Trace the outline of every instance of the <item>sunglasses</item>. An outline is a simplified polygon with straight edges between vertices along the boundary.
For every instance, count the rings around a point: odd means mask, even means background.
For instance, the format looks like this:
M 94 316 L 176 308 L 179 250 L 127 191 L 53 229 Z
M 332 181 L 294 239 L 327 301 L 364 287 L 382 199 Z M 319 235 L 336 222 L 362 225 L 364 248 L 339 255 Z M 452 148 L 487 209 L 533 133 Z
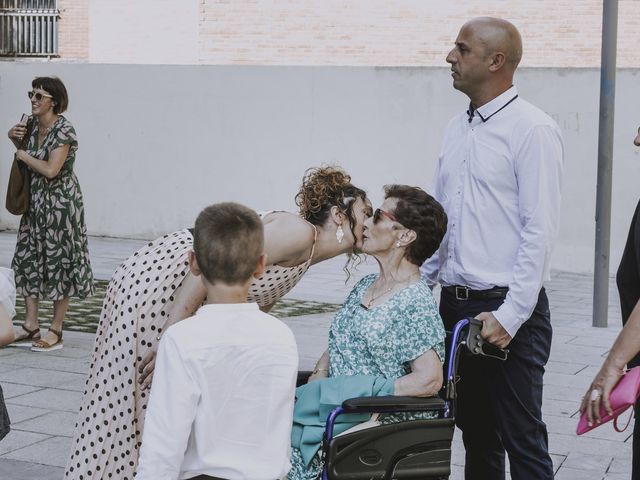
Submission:
M 29 99 L 35 98 L 36 101 L 41 101 L 43 97 L 53 98 L 51 95 L 33 91 L 28 91 L 27 94 Z
M 384 216 L 393 221 L 396 222 L 400 223 L 395 215 L 379 208 L 378 208 L 374 211 L 373 218 L 373 223 L 375 224 L 379 222 L 381 220 L 382 216 Z

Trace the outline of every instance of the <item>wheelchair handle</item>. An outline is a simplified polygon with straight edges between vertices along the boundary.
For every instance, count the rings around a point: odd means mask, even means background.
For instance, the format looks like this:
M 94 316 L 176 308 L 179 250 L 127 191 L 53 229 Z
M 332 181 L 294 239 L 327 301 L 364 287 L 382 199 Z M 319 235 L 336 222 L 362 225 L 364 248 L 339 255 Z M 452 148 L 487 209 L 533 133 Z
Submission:
M 480 333 L 483 325 L 482 321 L 472 318 L 473 319 L 468 319 L 469 327 L 466 339 L 466 346 L 470 353 L 474 355 L 481 355 L 497 359 L 501 361 L 506 361 L 509 351 L 496 346 L 484 340 Z
M 474 355 L 483 355 L 503 361 L 507 359 L 508 353 L 508 349 L 502 349 L 494 345 L 484 341 L 480 333 L 482 328 L 483 322 L 474 318 L 465 318 L 456 323 L 452 332 L 451 343 L 447 365 L 447 379 L 453 379 L 458 347 L 465 345 L 469 352 Z

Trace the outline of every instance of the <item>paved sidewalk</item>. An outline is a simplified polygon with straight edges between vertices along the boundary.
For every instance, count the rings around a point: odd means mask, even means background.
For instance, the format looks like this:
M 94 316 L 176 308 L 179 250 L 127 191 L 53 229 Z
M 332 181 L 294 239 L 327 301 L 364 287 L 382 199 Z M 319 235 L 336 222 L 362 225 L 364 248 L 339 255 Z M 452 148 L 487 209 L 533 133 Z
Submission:
M 544 415 L 549 431 L 550 448 L 559 480 L 620 480 L 630 478 L 631 433 L 618 434 L 608 424 L 582 437 L 575 436 L 576 414 L 580 397 L 593 377 L 620 328 L 620 314 L 613 282 L 610 291 L 610 327 L 605 329 L 591 328 L 591 306 L 592 282 L 589 276 L 555 272 L 546 287 L 550 298 L 554 336 L 551 356 L 545 378 Z M 61 480 L 70 445 L 72 432 L 89 362 L 93 339 L 93 334 L 65 332 L 65 349 L 47 354 L 36 354 L 24 349 L 8 348 L 0 349 L 0 380 L 13 424 L 12 431 L 0 444 L 0 480 Z M 354 272 L 346 285 L 342 259 L 333 259 L 313 267 L 288 297 L 340 304 L 354 282 L 366 274 L 376 270 L 375 263 L 364 263 Z M 329 313 L 285 319 L 298 339 L 302 368 L 310 368 L 326 346 L 326 334 L 331 318 Z M 92 264 L 97 278 L 108 279 L 120 261 L 146 242 L 135 240 L 92 238 L 90 244 Z M 14 246 L 15 234 L 0 231 L 0 266 L 9 266 Z M 462 480 L 463 451 L 461 447 L 460 436 L 456 434 L 452 480 Z

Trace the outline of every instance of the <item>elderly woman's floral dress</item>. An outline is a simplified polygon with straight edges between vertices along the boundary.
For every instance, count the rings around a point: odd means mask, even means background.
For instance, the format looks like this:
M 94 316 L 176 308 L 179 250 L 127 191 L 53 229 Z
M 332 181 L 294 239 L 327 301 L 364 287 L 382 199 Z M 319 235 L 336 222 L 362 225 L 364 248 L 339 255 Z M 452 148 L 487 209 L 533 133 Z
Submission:
M 29 210 L 22 216 L 18 232 L 16 248 L 12 263 L 15 274 L 16 291 L 18 295 L 42 299 L 59 300 L 73 296 L 83 298 L 94 294 L 93 276 L 89 260 L 83 200 L 79 184 L 73 170 L 78 144 L 75 131 L 71 123 L 64 116 L 59 116 L 47 133 L 41 144 L 38 144 L 38 122 L 37 118 L 26 149 L 27 153 L 42 160 L 48 160 L 51 151 L 68 144 L 70 148 L 66 159 L 58 175 L 51 179 L 31 170 Z
M 410 285 L 399 291 L 383 304 L 368 309 L 363 306 L 362 299 L 368 288 L 378 277 L 377 273 L 365 277 L 354 287 L 344 304 L 334 317 L 329 334 L 330 377 L 360 375 L 371 375 L 394 379 L 410 373 L 410 362 L 430 350 L 434 350 L 442 363 L 445 357 L 445 330 L 438 311 L 438 307 L 428 286 L 422 280 Z M 292 447 L 292 468 L 288 475 L 288 480 L 317 479 L 321 472 L 321 465 L 317 455 L 309 466 L 305 466 L 299 450 Z M 382 424 L 434 417 L 433 413 L 383 415 L 379 419 Z

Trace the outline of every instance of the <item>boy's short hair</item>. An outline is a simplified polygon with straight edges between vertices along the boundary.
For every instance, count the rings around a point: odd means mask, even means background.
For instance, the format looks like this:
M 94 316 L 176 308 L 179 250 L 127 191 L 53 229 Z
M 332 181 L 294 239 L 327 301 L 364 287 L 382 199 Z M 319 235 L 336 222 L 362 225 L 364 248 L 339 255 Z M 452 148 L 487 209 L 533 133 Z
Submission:
M 193 247 L 198 266 L 207 281 L 211 284 L 218 282 L 229 284 L 242 284 L 248 281 L 255 271 L 258 261 L 264 250 L 264 235 L 262 221 L 255 211 L 237 203 L 226 202 L 211 205 L 205 208 L 198 216 L 195 223 Z

